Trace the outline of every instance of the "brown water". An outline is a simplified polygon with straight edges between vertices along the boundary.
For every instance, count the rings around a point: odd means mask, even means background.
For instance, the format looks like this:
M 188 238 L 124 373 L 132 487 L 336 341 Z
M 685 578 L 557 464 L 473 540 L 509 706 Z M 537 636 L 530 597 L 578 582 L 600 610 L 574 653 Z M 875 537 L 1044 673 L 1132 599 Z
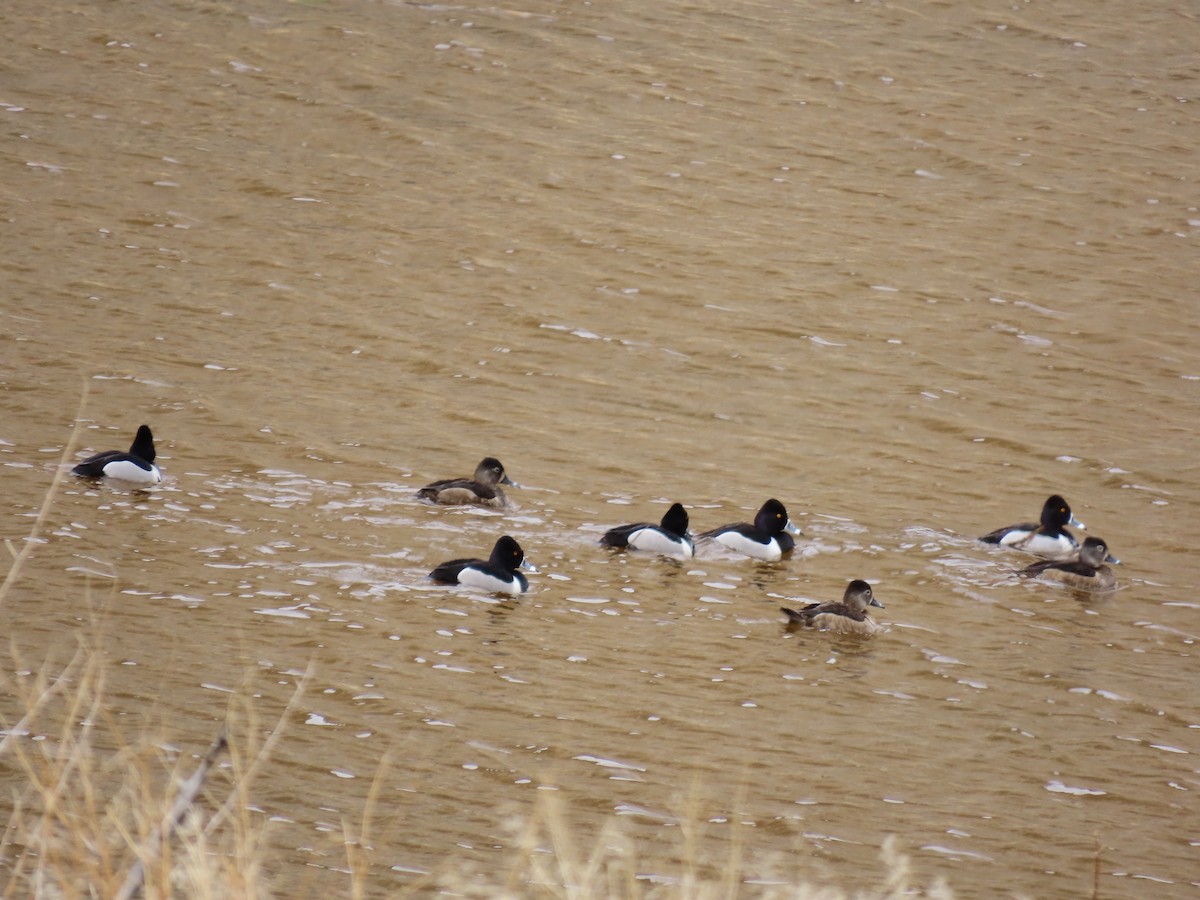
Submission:
M 0 73 L 4 153 L 0 352 L 4 538 L 28 534 L 86 391 L 80 452 L 126 446 L 139 422 L 154 426 L 166 481 L 145 494 L 66 481 L 27 573 L 0 611 L 0 628 L 29 658 L 65 659 L 102 605 L 112 715 L 160 723 L 166 744 L 201 752 L 237 691 L 271 724 L 310 662 L 316 673 L 255 796 L 273 846 L 273 885 L 283 897 L 346 890 L 342 822 L 358 822 L 381 759 L 390 754 L 372 827 L 371 892 L 383 897 L 448 864 L 505 866 L 511 815 L 557 787 L 583 845 L 615 816 L 624 817 L 648 877 L 678 872 L 681 817 L 706 823 L 700 855 L 720 862 L 742 840 L 748 876 L 826 879 L 851 888 L 874 882 L 882 839 L 895 833 L 923 878 L 942 874 L 962 895 L 1085 896 L 1100 842 L 1103 897 L 1200 895 L 1197 506 L 1200 63 L 1196 10 L 1173 3 L 530 3 L 516 7 L 367 3 L 149 3 L 57 5 L 11 0 L 0 11 L 9 46 Z M 706 553 L 687 565 L 605 553 L 594 543 L 605 528 L 686 503 L 697 531 L 748 517 L 769 495 L 781 498 L 807 534 L 791 558 L 771 566 Z M 1093 602 L 1013 575 L 1023 559 L 976 545 L 973 535 L 1032 516 L 1057 491 L 1122 560 L 1119 594 Z M 528 596 L 500 603 L 425 580 L 438 561 L 485 552 L 507 531 L 541 569 Z M 784 631 L 780 602 L 836 597 L 855 576 L 873 581 L 889 631 L 866 642 Z M 523 485 L 506 513 L 423 506 L 413 494 L 427 480 L 464 473 L 493 453 Z

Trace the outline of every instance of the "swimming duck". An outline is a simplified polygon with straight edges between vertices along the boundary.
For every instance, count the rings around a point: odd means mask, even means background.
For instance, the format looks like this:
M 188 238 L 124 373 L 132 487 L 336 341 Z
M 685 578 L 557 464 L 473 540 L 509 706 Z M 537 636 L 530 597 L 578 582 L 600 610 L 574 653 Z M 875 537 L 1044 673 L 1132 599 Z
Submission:
M 155 484 L 162 481 L 161 471 L 154 463 L 156 452 L 150 426 L 140 425 L 128 452 L 116 451 L 107 451 L 91 456 L 75 466 L 71 471 L 77 476 L 89 478 L 107 477 L 137 484 Z
M 1042 560 L 1023 569 L 1020 574 L 1025 577 L 1040 576 L 1058 581 L 1076 589 L 1095 591 L 1108 591 L 1116 588 L 1116 576 L 1106 563 L 1119 564 L 1120 560 L 1112 556 L 1106 543 L 1098 537 L 1088 537 L 1074 557 L 1066 560 Z
M 1024 551 L 1043 557 L 1064 557 L 1076 552 L 1079 546 L 1078 541 L 1064 526 L 1070 525 L 1086 531 L 1086 526 L 1073 515 L 1066 501 L 1060 495 L 1052 495 L 1046 500 L 1041 512 L 1040 524 L 1024 523 L 1000 528 L 981 537 L 982 542 Z
M 789 617 L 789 624 L 801 624 L 836 633 L 872 635 L 882 628 L 873 621 L 867 613 L 868 607 L 884 608 L 883 604 L 874 598 L 871 586 L 863 580 L 854 580 L 849 583 L 840 602 L 830 601 L 809 604 L 799 610 L 780 607 L 781 611 Z
M 515 539 L 506 535 L 497 541 L 488 560 L 464 558 L 441 563 L 428 576 L 438 583 L 466 585 L 495 593 L 519 594 L 528 591 L 528 580 L 520 570 L 537 573 L 537 569 L 525 559 L 523 550 Z
M 694 553 L 694 544 L 687 532 L 689 521 L 688 513 L 680 503 L 674 503 L 663 516 L 659 525 L 644 523 L 625 525 L 610 529 L 599 541 L 602 545 L 618 549 L 629 548 L 648 551 L 679 558 L 691 558 Z
M 486 457 L 476 467 L 473 478 L 447 479 L 436 481 L 420 489 L 417 494 L 419 498 L 443 505 L 456 505 L 473 504 L 499 508 L 507 505 L 507 498 L 499 485 L 521 486 L 508 477 L 503 466 L 496 458 Z
M 702 533 L 699 538 L 714 540 L 729 549 L 753 558 L 770 561 L 780 560 L 782 554 L 795 548 L 792 536 L 801 534 L 801 530 L 791 523 L 784 505 L 776 499 L 770 499 L 758 511 L 753 524 L 735 523 Z

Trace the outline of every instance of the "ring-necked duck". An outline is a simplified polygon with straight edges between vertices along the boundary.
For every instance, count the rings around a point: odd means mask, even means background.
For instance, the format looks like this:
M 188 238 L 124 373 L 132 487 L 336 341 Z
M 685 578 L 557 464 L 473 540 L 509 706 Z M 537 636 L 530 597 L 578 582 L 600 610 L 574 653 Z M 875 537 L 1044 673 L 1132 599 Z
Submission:
M 1062 557 L 1074 553 L 1079 547 L 1078 540 L 1065 528 L 1068 524 L 1086 531 L 1086 526 L 1073 515 L 1066 501 L 1060 495 L 1053 495 L 1046 500 L 1041 512 L 1040 524 L 1024 523 L 1000 528 L 981 537 L 981 541 L 1046 557 Z
M 799 610 L 780 607 L 781 611 L 788 616 L 789 624 L 800 624 L 832 632 L 868 635 L 876 633 L 881 627 L 874 622 L 867 613 L 868 607 L 884 608 L 882 603 L 874 598 L 871 586 L 863 580 L 853 580 L 848 584 L 841 602 L 830 601 L 809 604 Z
M 459 505 L 472 504 L 493 507 L 504 507 L 507 503 L 507 499 L 499 484 L 521 487 L 508 477 L 502 464 L 494 457 L 486 457 L 479 463 L 472 478 L 447 479 L 436 481 L 420 489 L 417 494 L 419 498 L 443 505 Z
M 1100 591 L 1113 590 L 1116 586 L 1116 576 L 1106 563 L 1120 564 L 1120 560 L 1112 556 L 1105 542 L 1098 537 L 1087 537 L 1075 558 L 1064 560 L 1042 560 L 1027 567 L 1019 573 L 1025 577 L 1042 576 L 1081 590 Z
M 457 559 L 442 563 L 431 572 L 429 577 L 439 583 L 465 585 L 496 593 L 520 594 L 528 590 L 528 580 L 519 570 L 524 570 L 536 573 L 537 569 L 525 559 L 523 550 L 515 539 L 506 535 L 497 541 L 488 560 L 476 559 Z
M 694 553 L 694 544 L 687 532 L 689 524 L 688 514 L 680 503 L 674 503 L 663 516 L 659 525 L 640 523 L 620 526 L 611 529 L 599 540 L 602 545 L 619 549 L 631 548 L 679 558 L 691 558 Z
M 730 524 L 701 534 L 700 538 L 714 540 L 729 549 L 753 558 L 770 561 L 780 560 L 782 554 L 795 548 L 792 536 L 801 534 L 800 529 L 791 523 L 784 505 L 776 499 L 769 499 L 758 512 L 753 524 L 743 523 Z
M 160 469 L 154 463 L 156 452 L 151 429 L 146 425 L 140 425 L 128 452 L 118 451 L 107 451 L 91 456 L 75 466 L 71 471 L 77 476 L 91 478 L 107 477 L 133 483 L 154 484 L 161 482 L 162 476 Z

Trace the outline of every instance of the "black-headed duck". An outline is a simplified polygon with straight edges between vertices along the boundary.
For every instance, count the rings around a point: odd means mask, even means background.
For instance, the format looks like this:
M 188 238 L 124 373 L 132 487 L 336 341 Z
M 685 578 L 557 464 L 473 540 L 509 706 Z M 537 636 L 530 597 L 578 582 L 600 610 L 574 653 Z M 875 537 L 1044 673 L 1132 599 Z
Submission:
M 1053 495 L 1044 502 L 1039 523 L 1022 523 L 997 529 L 981 537 L 982 542 L 1019 550 L 1049 558 L 1062 558 L 1075 553 L 1079 547 L 1077 539 L 1065 527 L 1069 525 L 1086 531 L 1086 526 L 1074 516 L 1067 502 L 1059 495 Z
M 737 523 L 723 526 L 700 534 L 698 538 L 712 540 L 733 551 L 760 560 L 775 561 L 794 548 L 793 535 L 801 534 L 800 529 L 791 523 L 785 506 L 778 499 L 770 499 L 759 510 L 753 523 Z
M 528 580 L 520 570 L 537 573 L 537 569 L 525 559 L 523 550 L 515 539 L 506 535 L 497 540 L 488 560 L 465 558 L 442 563 L 431 572 L 429 577 L 438 583 L 464 585 L 495 593 L 519 594 L 528 591 Z
M 152 432 L 148 425 L 140 425 L 128 452 L 112 450 L 93 455 L 76 465 L 71 471 L 77 476 L 89 478 L 107 477 L 136 484 L 155 484 L 162 481 L 161 471 L 155 463 L 156 453 Z
M 680 503 L 674 503 L 663 516 L 659 525 L 640 523 L 613 527 L 599 540 L 602 545 L 617 549 L 632 549 L 648 551 L 676 558 L 691 558 L 694 554 L 693 540 L 688 533 L 689 519 L 687 512 Z

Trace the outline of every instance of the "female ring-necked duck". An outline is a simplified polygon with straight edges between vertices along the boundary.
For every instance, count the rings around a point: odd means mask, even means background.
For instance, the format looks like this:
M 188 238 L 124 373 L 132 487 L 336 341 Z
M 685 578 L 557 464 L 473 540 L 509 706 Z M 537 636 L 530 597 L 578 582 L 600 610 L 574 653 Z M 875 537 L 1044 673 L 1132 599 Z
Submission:
M 508 477 L 503 466 L 496 458 L 486 457 L 477 465 L 473 478 L 445 479 L 436 481 L 420 489 L 417 494 L 419 498 L 443 505 L 459 505 L 472 504 L 493 507 L 505 507 L 507 499 L 499 484 L 521 487 Z
M 1116 576 L 1106 563 L 1120 564 L 1120 560 L 1112 556 L 1106 543 L 1098 537 L 1087 537 L 1076 556 L 1066 560 L 1042 560 L 1027 567 L 1019 573 L 1025 577 L 1042 576 L 1081 590 L 1106 591 L 1116 589 Z
M 536 573 L 537 569 L 525 559 L 523 550 L 515 539 L 506 535 L 497 541 L 488 560 L 476 559 L 457 559 L 442 563 L 431 572 L 429 577 L 438 583 L 466 585 L 495 593 L 519 594 L 528 591 L 528 580 L 519 569 Z
M 1023 523 L 998 529 L 981 537 L 980 541 L 1047 557 L 1062 557 L 1074 553 L 1079 547 L 1078 540 L 1065 528 L 1068 524 L 1086 531 L 1086 526 L 1073 515 L 1066 501 L 1060 495 L 1053 495 L 1046 500 L 1042 509 L 1039 524 Z
M 796 624 L 809 626 L 830 632 L 869 635 L 876 633 L 881 628 L 868 615 L 868 607 L 884 608 L 883 604 L 874 597 L 871 586 L 863 580 L 853 580 L 848 584 L 841 602 L 829 601 L 809 604 L 799 610 L 779 607 L 788 617 L 789 625 Z
M 731 550 L 756 559 L 771 561 L 779 560 L 783 554 L 795 548 L 792 536 L 801 534 L 801 530 L 791 523 L 784 505 L 776 499 L 770 499 L 759 510 L 753 523 L 735 523 L 702 533 L 699 538 L 713 540 Z
M 687 512 L 680 503 L 674 503 L 663 516 L 659 525 L 640 523 L 620 526 L 611 529 L 599 540 L 602 545 L 618 549 L 629 548 L 648 551 L 679 558 L 691 558 L 694 554 L 694 542 L 688 533 L 689 520 Z
M 146 484 L 155 484 L 162 481 L 161 470 L 154 463 L 156 452 L 150 426 L 140 425 L 128 452 L 112 450 L 93 455 L 76 465 L 71 471 L 77 476 L 91 478 L 107 477 L 133 483 Z

